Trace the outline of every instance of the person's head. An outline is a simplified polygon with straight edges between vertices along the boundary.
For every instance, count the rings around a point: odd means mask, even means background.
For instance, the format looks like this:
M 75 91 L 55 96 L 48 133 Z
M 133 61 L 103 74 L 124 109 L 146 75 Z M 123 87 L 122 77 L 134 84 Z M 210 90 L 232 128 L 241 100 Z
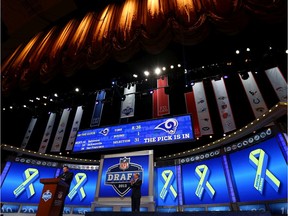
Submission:
M 140 175 L 139 173 L 134 173 L 133 175 L 134 179 L 138 179 Z
M 68 172 L 69 171 L 69 167 L 65 165 L 64 167 L 63 165 L 63 172 Z

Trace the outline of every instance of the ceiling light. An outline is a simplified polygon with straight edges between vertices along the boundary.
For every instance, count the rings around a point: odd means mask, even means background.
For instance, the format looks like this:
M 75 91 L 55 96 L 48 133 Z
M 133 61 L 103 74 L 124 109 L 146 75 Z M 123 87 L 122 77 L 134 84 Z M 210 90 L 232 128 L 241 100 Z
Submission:
M 133 74 L 133 77 L 136 78 L 139 76 L 137 74 Z
M 169 67 L 172 69 L 175 67 L 172 65 Z
M 165 71 L 166 69 L 166 67 L 162 67 L 162 70 Z
M 144 71 L 144 75 L 147 76 L 149 76 L 150 75 L 149 71 Z
M 236 50 L 236 54 L 240 54 L 240 51 L 238 50 Z
M 58 94 L 56 93 L 55 92 L 54 97 L 58 97 Z
M 75 88 L 75 92 L 79 92 L 79 88 Z
M 159 75 L 161 72 L 160 68 L 156 68 L 155 70 L 155 74 Z

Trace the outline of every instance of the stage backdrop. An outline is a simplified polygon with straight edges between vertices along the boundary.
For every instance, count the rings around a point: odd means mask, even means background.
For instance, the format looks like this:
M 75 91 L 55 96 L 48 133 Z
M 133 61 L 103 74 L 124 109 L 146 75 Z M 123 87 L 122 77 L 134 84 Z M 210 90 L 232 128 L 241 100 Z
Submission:
M 130 181 L 134 173 L 139 173 L 142 180 L 142 185 L 141 189 L 142 197 L 141 201 L 146 203 L 153 202 L 153 151 L 149 150 L 145 151 L 131 152 L 127 153 L 107 155 L 103 155 L 101 159 L 99 172 L 98 185 L 96 192 L 95 201 L 92 205 L 92 209 L 98 206 L 109 206 L 109 202 L 111 207 L 115 208 L 115 206 L 120 208 L 128 205 L 130 208 L 131 202 L 130 198 L 131 194 Z

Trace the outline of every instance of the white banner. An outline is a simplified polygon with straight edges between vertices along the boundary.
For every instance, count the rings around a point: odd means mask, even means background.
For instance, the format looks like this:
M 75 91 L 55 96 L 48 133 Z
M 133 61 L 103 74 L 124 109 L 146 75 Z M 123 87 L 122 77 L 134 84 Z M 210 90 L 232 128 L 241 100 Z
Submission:
M 204 86 L 202 81 L 194 84 L 194 85 L 192 88 L 194 94 L 196 109 L 197 109 L 197 113 L 199 125 L 201 135 L 208 135 L 213 134 L 213 129 L 210 116 L 209 110 L 207 102 L 206 97 Z
M 276 93 L 278 97 L 281 102 L 287 102 L 287 83 L 278 67 L 276 67 L 266 70 L 265 71 L 266 74 L 273 87 L 273 88 Z
M 228 132 L 236 129 L 235 123 L 230 104 L 227 92 L 223 78 L 220 78 L 222 79 L 215 81 L 216 80 L 211 80 L 214 91 L 218 107 L 218 109 L 221 120 L 224 133 L 226 133 Z
M 25 149 L 28 143 L 30 138 L 35 125 L 37 121 L 37 118 L 36 117 L 32 117 L 30 123 L 28 127 L 25 135 L 21 145 L 21 148 Z
M 268 111 L 266 104 L 259 89 L 254 77 L 252 73 L 250 72 L 248 72 L 249 77 L 247 79 L 243 79 L 239 73 L 240 80 L 241 80 L 247 96 L 251 107 L 253 111 L 255 118 L 257 118 L 267 111 Z
M 45 131 L 38 151 L 40 153 L 45 153 L 49 142 L 54 125 L 54 124 L 56 117 L 56 113 L 50 113 L 50 114 Z
M 125 87 L 124 90 L 125 100 L 121 102 L 121 109 L 120 118 L 134 117 L 135 105 L 135 100 L 136 84 L 133 85 L 128 87 L 131 87 L 129 88 Z
M 51 148 L 51 152 L 60 152 L 62 144 L 63 139 L 65 132 L 66 127 L 70 112 L 70 108 L 65 108 L 67 109 L 64 109 L 58 126 L 57 130 L 52 147 Z
M 77 109 L 74 119 L 72 127 L 70 133 L 68 141 L 66 146 L 66 150 L 70 151 L 71 150 L 72 150 L 75 139 L 80 126 L 81 121 L 83 112 L 83 108 L 82 106 L 78 106 Z

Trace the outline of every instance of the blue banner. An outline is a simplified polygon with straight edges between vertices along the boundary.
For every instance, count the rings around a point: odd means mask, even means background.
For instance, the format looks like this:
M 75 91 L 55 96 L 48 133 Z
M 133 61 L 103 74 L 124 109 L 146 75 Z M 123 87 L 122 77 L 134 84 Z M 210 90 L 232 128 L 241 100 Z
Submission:
M 104 102 L 103 104 L 106 94 L 105 90 L 100 90 L 102 91 L 98 91 L 97 94 L 94 109 L 91 120 L 90 127 L 95 127 L 100 125 L 100 124 Z
M 276 138 L 272 138 L 265 141 L 260 144 L 241 151 L 230 154 L 229 156 L 233 173 L 232 177 L 234 180 L 239 199 L 238 201 L 243 202 L 255 201 L 262 200 L 271 200 L 282 199 L 286 198 L 287 194 L 287 165 L 282 153 L 276 140 Z
M 182 176 L 183 198 L 183 205 L 200 204 L 225 203 L 230 202 L 224 169 L 222 163 L 221 158 L 215 158 L 213 159 L 195 163 L 182 165 Z

